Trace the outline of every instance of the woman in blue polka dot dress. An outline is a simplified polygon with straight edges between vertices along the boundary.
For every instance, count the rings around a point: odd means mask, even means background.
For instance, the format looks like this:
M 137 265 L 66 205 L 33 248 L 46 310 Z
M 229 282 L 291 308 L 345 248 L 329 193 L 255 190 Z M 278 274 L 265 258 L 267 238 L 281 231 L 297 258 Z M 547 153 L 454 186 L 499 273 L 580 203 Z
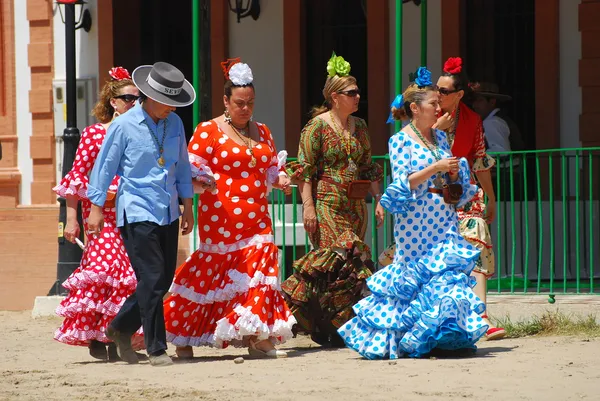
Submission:
M 473 197 L 477 189 L 471 182 L 467 160 L 452 157 L 445 133 L 432 128 L 436 122 L 439 109 L 439 96 L 432 84 L 429 71 L 422 67 L 417 72 L 415 81 L 392 104 L 392 118 L 411 121 L 389 140 L 389 150 L 392 167 L 393 182 L 387 189 L 381 200 L 381 205 L 395 216 L 394 232 L 396 247 L 394 262 L 369 278 L 367 282 L 372 294 L 353 306 L 356 316 L 337 330 L 347 345 L 369 359 L 419 357 L 429 354 L 433 349 L 443 350 L 476 349 L 475 344 L 486 332 L 488 327 L 479 315 L 484 312 L 485 306 L 472 290 L 474 282 L 470 276 L 480 252 L 459 235 L 456 209 Z M 444 188 L 449 184 L 456 196 L 454 200 L 444 198 Z

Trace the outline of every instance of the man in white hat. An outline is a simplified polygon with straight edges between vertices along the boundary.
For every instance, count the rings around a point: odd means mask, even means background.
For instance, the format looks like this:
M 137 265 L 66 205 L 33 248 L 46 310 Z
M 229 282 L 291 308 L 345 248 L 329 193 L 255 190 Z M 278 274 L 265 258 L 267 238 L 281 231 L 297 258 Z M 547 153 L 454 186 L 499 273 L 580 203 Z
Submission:
M 116 118 L 109 128 L 90 176 L 87 195 L 92 204 L 88 224 L 91 235 L 99 233 L 103 225 L 102 209 L 110 182 L 116 173 L 121 177 L 117 197 L 117 223 L 138 281 L 136 291 L 125 302 L 107 330 L 106 336 L 115 342 L 120 358 L 131 364 L 138 363 L 138 358 L 131 346 L 131 337 L 142 325 L 150 363 L 154 366 L 165 366 L 173 364 L 166 352 L 167 347 L 163 311 L 163 298 L 172 282 L 176 266 L 178 243 L 179 219 L 181 214 L 181 228 L 183 235 L 189 234 L 194 224 L 192 206 L 193 188 L 183 123 L 173 111 L 178 107 L 188 106 L 194 102 L 196 97 L 194 89 L 177 68 L 167 63 L 158 62 L 152 66 L 140 66 L 133 73 L 133 81 L 143 95 L 142 100 L 126 113 Z M 183 202 L 183 213 L 180 212 L 179 199 Z

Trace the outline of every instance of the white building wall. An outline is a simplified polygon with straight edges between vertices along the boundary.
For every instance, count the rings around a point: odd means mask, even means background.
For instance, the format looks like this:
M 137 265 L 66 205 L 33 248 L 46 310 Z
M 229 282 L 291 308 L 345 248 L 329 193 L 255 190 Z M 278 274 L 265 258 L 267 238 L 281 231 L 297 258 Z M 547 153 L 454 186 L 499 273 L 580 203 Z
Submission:
M 33 180 L 33 169 L 32 160 L 30 156 L 30 137 L 32 134 L 32 116 L 29 110 L 29 92 L 31 89 L 31 76 L 30 69 L 28 65 L 28 54 L 27 50 L 30 39 L 29 30 L 29 25 L 27 22 L 27 5 L 25 1 L 19 0 L 14 0 L 15 52 L 16 92 L 16 126 L 18 141 L 18 152 L 17 156 L 18 160 L 18 168 L 21 174 L 20 205 L 31 205 L 31 184 Z
M 238 24 L 236 14 L 229 11 L 229 57 L 240 57 L 242 61 L 250 65 L 253 72 L 257 98 L 254 116 L 255 120 L 268 124 L 274 138 L 277 149 L 281 150 L 285 149 L 284 88 L 285 90 L 284 75 L 283 17 L 283 0 L 260 0 L 261 11 L 259 19 L 255 21 L 250 17 L 243 18 Z
M 578 26 L 578 7 L 582 0 L 560 0 L 559 7 L 560 79 L 560 145 L 564 148 L 581 147 L 581 142 L 579 138 L 579 118 L 582 111 L 582 92 L 579 83 L 579 61 L 581 57 L 581 36 Z
M 407 86 L 409 73 L 416 71 L 421 64 L 421 8 L 412 3 L 403 4 L 403 25 L 402 30 L 403 34 L 402 41 L 403 48 L 402 55 L 402 90 Z M 441 73 L 442 63 L 441 10 L 441 0 L 428 0 L 427 35 L 427 67 L 432 73 L 432 79 L 435 83 Z M 390 58 L 389 73 L 391 102 L 397 94 L 395 92 L 395 78 L 396 16 L 396 0 L 389 0 L 389 50 Z M 393 130 L 393 125 L 390 125 L 390 130 Z

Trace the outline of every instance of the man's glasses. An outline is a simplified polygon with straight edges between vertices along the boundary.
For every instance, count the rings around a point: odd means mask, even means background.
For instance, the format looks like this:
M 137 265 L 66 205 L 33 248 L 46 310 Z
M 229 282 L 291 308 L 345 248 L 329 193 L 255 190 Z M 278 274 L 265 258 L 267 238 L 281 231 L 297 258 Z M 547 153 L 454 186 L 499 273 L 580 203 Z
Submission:
M 440 94 L 446 96 L 457 92 L 459 91 L 455 89 L 451 90 L 446 88 L 438 88 L 439 95 Z
M 122 94 L 124 95 L 119 95 L 114 97 L 114 98 L 121 99 L 126 102 L 129 103 L 131 103 L 139 99 L 139 96 L 130 94 Z
M 342 91 L 338 91 L 337 93 L 345 95 L 349 97 L 355 97 L 361 94 L 359 89 L 351 89 L 353 90 Z

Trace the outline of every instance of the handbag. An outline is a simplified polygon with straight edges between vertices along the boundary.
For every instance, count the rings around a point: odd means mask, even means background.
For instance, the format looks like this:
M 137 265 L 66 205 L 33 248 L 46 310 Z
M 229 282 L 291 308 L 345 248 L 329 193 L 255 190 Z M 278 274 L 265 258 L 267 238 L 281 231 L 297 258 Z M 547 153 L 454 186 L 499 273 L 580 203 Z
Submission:
M 443 198 L 445 203 L 449 204 L 454 205 L 458 204 L 463 193 L 463 189 L 461 184 L 455 183 L 451 183 L 449 184 L 445 183 L 442 189 Z
M 369 192 L 371 185 L 371 181 L 367 180 L 355 180 L 348 183 L 347 195 L 348 199 L 359 200 L 365 199 Z
M 104 204 L 104 208 L 114 208 L 116 205 L 116 197 L 117 193 L 114 191 L 109 191 L 111 190 L 107 191 L 107 195 L 106 200 Z

